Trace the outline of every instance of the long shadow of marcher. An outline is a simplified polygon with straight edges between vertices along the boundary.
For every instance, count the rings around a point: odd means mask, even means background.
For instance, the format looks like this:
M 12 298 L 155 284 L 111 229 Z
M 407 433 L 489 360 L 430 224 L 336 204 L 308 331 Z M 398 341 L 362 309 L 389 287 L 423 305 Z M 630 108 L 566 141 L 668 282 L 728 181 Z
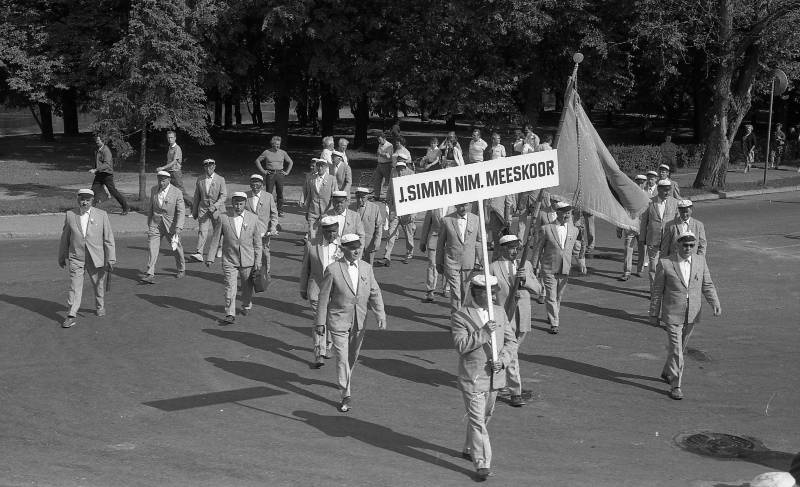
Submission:
M 299 277 L 297 276 L 270 274 L 271 278 L 273 279 L 286 281 L 295 283 L 299 283 Z
M 390 329 L 378 331 L 368 318 L 367 330 L 363 344 L 362 350 L 406 350 L 410 351 L 433 350 L 452 350 L 453 346 L 451 335 L 440 331 L 403 331 Z M 305 336 L 309 336 L 309 327 L 301 327 L 285 325 L 285 327 L 293 330 Z
M 16 296 L 5 294 L 0 294 L 0 300 L 10 304 L 38 314 L 46 319 L 59 322 L 64 318 L 57 312 L 62 309 L 66 317 L 67 308 L 62 304 L 52 301 L 38 298 L 21 296 Z
M 379 284 L 382 291 L 398 295 L 398 296 L 412 299 L 416 299 L 422 302 L 426 292 L 422 290 L 419 291 L 400 285 L 389 282 L 381 281 Z M 425 303 L 425 307 L 426 309 L 434 306 L 446 309 L 442 311 L 441 316 L 445 316 L 449 317 L 450 309 L 449 299 L 439 299 L 431 303 Z
M 412 309 L 406 307 L 396 306 L 384 303 L 385 310 L 388 316 L 395 318 L 405 319 L 417 323 L 421 323 L 445 330 L 449 332 L 452 327 L 448 324 L 441 324 L 423 318 L 445 319 L 449 321 L 449 314 L 427 314 L 419 313 Z
M 172 308 L 193 313 L 201 317 L 217 321 L 221 318 L 222 305 L 212 305 L 179 297 L 159 295 L 141 294 L 136 294 L 135 296 L 161 308 L 167 309 Z M 212 314 L 204 310 L 217 310 L 220 314 Z
M 597 366 L 559 357 L 543 355 L 532 355 L 520 353 L 518 356 L 520 360 L 560 369 L 589 377 L 638 388 L 663 395 L 669 395 L 668 391 L 664 389 L 660 389 L 628 380 L 626 379 L 634 379 L 658 382 L 663 382 L 660 378 L 651 377 L 633 374 L 623 373 Z
M 456 376 L 440 369 L 428 368 L 424 367 L 401 360 L 393 359 L 381 359 L 371 358 L 362 354 L 358 359 L 362 364 L 372 369 L 391 376 L 418 383 L 435 387 L 444 386 L 456 388 Z
M 144 274 L 139 270 L 135 268 L 128 268 L 116 266 L 113 269 L 111 278 L 118 277 L 116 276 L 135 282 L 139 283 L 141 280 L 141 278 Z
M 297 350 L 312 354 L 313 350 L 309 348 L 291 346 L 278 339 L 248 332 L 216 329 L 203 329 L 202 331 L 208 334 L 222 338 L 235 341 L 254 348 L 265 351 L 296 361 L 303 363 L 308 363 L 290 351 Z
M 650 298 L 650 294 L 649 289 L 642 290 L 628 289 L 599 282 L 583 280 L 578 278 L 573 279 L 571 278 L 569 282 L 571 284 L 598 290 L 621 294 L 649 300 Z
M 315 428 L 329 437 L 342 438 L 350 437 L 374 447 L 381 448 L 397 454 L 421 461 L 472 477 L 474 472 L 443 459 L 460 457 L 460 452 L 404 434 L 395 431 L 388 427 L 358 419 L 351 416 L 326 416 L 307 411 L 298 410 L 291 413 L 306 424 Z M 435 451 L 436 455 L 431 454 L 423 450 Z
M 299 262 L 303 262 L 303 256 L 302 252 L 296 253 L 291 253 L 275 250 L 270 250 L 270 254 L 272 258 L 277 258 Z
M 266 365 L 243 361 L 232 361 L 215 357 L 209 357 L 204 359 L 219 368 L 228 372 L 248 379 L 265 383 L 328 405 L 335 408 L 340 404 L 300 387 L 300 385 L 307 386 L 319 385 L 331 388 L 336 388 L 334 384 L 315 379 L 308 379 L 293 373 Z
M 624 310 L 608 308 L 586 303 L 570 302 L 561 302 L 562 306 L 582 311 L 593 314 L 600 315 L 631 322 L 643 324 L 648 326 L 652 326 L 648 320 L 640 316 L 631 314 Z
M 224 275 L 220 272 L 208 272 L 197 270 L 191 269 L 187 264 L 186 269 L 186 275 L 190 277 L 195 277 L 203 279 L 211 282 L 220 284 L 224 284 Z
M 314 317 L 309 306 L 302 305 L 291 301 L 275 299 L 257 294 L 253 298 L 254 305 L 261 306 L 279 312 L 287 314 L 295 318 L 301 317 L 307 319 L 313 319 Z

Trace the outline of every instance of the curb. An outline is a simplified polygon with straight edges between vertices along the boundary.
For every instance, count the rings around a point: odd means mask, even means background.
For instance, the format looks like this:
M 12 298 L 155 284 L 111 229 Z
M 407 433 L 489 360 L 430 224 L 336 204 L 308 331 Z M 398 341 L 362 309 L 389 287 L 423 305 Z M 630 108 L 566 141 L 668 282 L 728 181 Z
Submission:
M 800 186 L 789 186 L 787 187 L 769 188 L 757 189 L 753 190 L 731 191 L 727 192 L 723 191 L 719 191 L 719 197 L 723 199 L 734 198 L 744 196 L 768 194 L 800 191 Z

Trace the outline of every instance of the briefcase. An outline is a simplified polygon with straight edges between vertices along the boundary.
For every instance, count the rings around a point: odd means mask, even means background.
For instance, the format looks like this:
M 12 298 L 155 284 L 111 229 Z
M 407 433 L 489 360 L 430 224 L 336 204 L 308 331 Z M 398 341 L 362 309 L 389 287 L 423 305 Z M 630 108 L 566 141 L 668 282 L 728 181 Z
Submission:
M 258 293 L 266 291 L 268 287 L 270 282 L 270 278 L 268 272 L 264 268 L 260 268 L 258 272 L 253 271 L 250 278 L 253 284 L 254 291 Z

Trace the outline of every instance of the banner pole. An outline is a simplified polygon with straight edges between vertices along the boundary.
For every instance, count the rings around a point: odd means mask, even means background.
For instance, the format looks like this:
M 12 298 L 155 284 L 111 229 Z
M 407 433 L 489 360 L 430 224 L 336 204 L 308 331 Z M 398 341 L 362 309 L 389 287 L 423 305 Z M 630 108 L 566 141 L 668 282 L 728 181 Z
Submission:
M 483 205 L 484 201 L 482 198 L 477 201 L 478 207 L 481 241 L 481 247 L 483 262 L 483 269 L 485 280 L 487 284 L 486 290 L 487 300 L 486 307 L 488 314 L 488 320 L 494 321 L 494 307 L 492 301 L 492 295 L 491 286 L 488 285 L 489 281 L 489 269 L 491 262 L 488 257 L 488 249 L 487 245 L 488 241 L 485 218 L 485 214 Z M 492 330 L 491 337 L 492 359 L 493 363 L 497 361 L 498 354 L 496 336 L 496 332 Z

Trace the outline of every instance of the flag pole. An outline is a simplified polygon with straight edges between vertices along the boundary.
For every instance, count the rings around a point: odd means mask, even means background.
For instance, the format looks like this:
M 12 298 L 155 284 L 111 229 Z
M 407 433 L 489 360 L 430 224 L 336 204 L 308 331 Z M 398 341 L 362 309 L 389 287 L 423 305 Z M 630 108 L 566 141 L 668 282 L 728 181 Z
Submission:
M 483 208 L 484 199 L 477 200 L 478 207 L 481 241 L 481 249 L 483 261 L 483 269 L 486 285 L 486 297 L 487 301 L 486 306 L 489 321 L 494 321 L 494 307 L 492 301 L 492 291 L 489 282 L 489 272 L 490 262 L 488 257 L 487 236 L 484 207 Z M 496 336 L 496 332 L 492 330 L 491 335 L 492 361 L 496 363 L 498 354 Z

